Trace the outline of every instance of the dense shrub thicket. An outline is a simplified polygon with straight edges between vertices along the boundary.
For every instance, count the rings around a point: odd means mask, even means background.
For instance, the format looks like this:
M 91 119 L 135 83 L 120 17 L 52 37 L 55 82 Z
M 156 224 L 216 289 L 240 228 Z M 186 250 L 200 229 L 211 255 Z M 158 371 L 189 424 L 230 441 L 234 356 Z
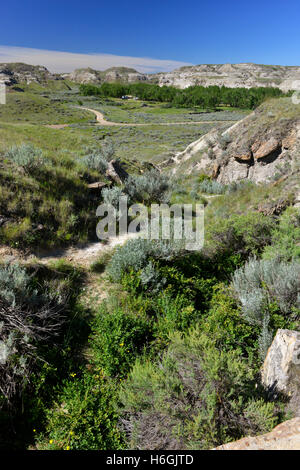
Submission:
M 132 84 L 104 83 L 100 86 L 85 84 L 80 85 L 80 91 L 83 96 L 95 96 L 120 98 L 124 95 L 134 95 L 143 100 L 165 102 L 170 103 L 175 106 L 184 106 L 182 107 L 198 106 L 205 108 L 214 109 L 218 106 L 226 105 L 234 107 L 249 109 L 254 109 L 259 105 L 267 98 L 284 96 L 284 94 L 280 89 L 269 87 L 261 87 L 248 89 L 246 88 L 232 88 L 213 86 L 206 87 L 200 86 L 192 86 L 182 90 L 168 86 L 160 86 L 153 84 L 140 83 Z
M 129 436 L 131 447 L 141 449 L 208 449 L 232 439 L 236 439 L 245 434 L 270 431 L 278 420 L 274 403 L 267 403 L 255 388 L 253 366 L 250 361 L 243 358 L 235 351 L 219 351 L 211 340 L 196 327 L 183 336 L 176 332 L 170 336 L 170 344 L 159 363 L 152 363 L 148 360 L 137 360 L 126 382 L 122 388 L 120 395 L 124 415 L 123 424 Z

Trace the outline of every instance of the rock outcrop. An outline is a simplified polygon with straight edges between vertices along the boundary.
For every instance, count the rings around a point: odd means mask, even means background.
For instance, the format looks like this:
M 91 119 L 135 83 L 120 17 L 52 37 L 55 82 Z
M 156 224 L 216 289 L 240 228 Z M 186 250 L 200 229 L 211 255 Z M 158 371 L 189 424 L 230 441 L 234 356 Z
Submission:
M 292 89 L 298 89 L 297 79 L 300 82 L 300 67 L 294 66 L 271 66 L 246 63 L 244 64 L 205 64 L 193 66 L 188 66 L 169 72 L 154 74 L 144 74 L 132 69 L 124 67 L 113 67 L 105 71 L 97 71 L 89 68 L 76 70 L 70 74 L 64 74 L 63 77 L 79 83 L 92 83 L 96 84 L 105 81 L 120 81 L 129 82 L 146 81 L 157 84 L 161 86 L 173 86 L 182 89 L 195 85 L 208 86 L 214 85 L 221 86 L 226 86 L 231 88 L 242 87 L 275 87 L 280 88 L 284 91 Z
M 261 371 L 262 384 L 271 394 L 275 394 L 279 392 L 290 398 L 290 406 L 295 414 L 300 416 L 300 332 L 288 330 L 279 329 L 269 349 Z
M 35 66 L 22 63 L 0 63 L 0 82 L 4 83 L 9 86 L 16 84 L 26 83 L 27 84 L 33 83 L 46 84 L 50 80 L 64 80 L 61 76 L 57 74 L 53 74 L 48 71 L 46 67 L 40 66 Z
M 208 174 L 221 183 L 226 184 L 243 180 L 248 180 L 258 183 L 272 182 L 279 179 L 283 176 L 293 173 L 299 166 L 300 142 L 300 105 L 294 105 L 291 98 L 283 98 L 268 101 L 262 105 L 249 115 L 223 132 L 213 131 L 188 146 L 185 151 L 178 154 L 173 159 L 174 166 L 173 173 L 193 173 L 198 172 Z
M 292 89 L 297 89 L 297 85 L 296 81 L 300 79 L 300 67 L 296 66 L 288 66 L 264 65 L 249 63 L 243 63 L 239 64 L 205 64 L 193 66 L 186 66 L 167 73 L 161 73 L 151 77 L 161 85 L 171 85 L 183 89 L 195 85 L 208 86 L 213 85 L 231 87 L 229 88 L 244 87 L 248 88 L 255 87 L 277 87 L 285 91 Z
M 117 82 L 132 83 L 141 81 L 145 81 L 149 80 L 147 75 L 142 73 L 137 72 L 135 69 L 123 67 L 113 67 L 103 71 L 98 71 L 90 68 L 82 69 L 77 69 L 71 73 L 61 75 L 63 78 L 68 79 L 76 83 L 85 84 L 94 84 L 98 85 L 105 82 Z
M 284 422 L 277 426 L 269 433 L 254 437 L 247 437 L 234 442 L 222 445 L 213 450 L 300 450 L 300 418 L 298 417 L 291 420 Z

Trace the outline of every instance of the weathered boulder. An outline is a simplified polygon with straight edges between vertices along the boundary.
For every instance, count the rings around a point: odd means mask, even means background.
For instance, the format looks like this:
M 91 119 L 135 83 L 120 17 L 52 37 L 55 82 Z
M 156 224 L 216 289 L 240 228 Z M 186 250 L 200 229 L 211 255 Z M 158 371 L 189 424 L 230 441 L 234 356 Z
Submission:
M 254 437 L 247 437 L 234 442 L 222 445 L 216 448 L 215 450 L 300 450 L 300 418 L 298 417 L 291 420 L 284 422 L 277 426 L 269 433 Z
M 239 163 L 239 162 L 233 159 L 230 159 L 227 164 L 227 165 L 222 167 L 222 165 L 217 179 L 220 183 L 225 184 L 232 183 L 230 182 L 237 181 L 247 179 L 249 174 L 249 165 Z
M 261 371 L 261 377 L 263 385 L 270 391 L 281 392 L 288 396 L 295 398 L 300 394 L 300 332 L 296 331 L 279 329 L 269 349 Z
M 289 149 L 296 145 L 297 139 L 297 134 L 296 130 L 291 130 L 293 131 L 282 140 L 282 148 L 285 149 Z
M 252 150 L 254 158 L 258 161 L 271 155 L 275 152 L 280 152 L 281 146 L 281 142 L 279 142 L 276 138 L 272 137 L 270 139 L 264 142 L 255 142 L 252 146 Z
M 252 160 L 252 153 L 250 151 L 240 154 L 238 154 L 234 155 L 234 157 L 238 162 L 245 163 L 250 163 Z

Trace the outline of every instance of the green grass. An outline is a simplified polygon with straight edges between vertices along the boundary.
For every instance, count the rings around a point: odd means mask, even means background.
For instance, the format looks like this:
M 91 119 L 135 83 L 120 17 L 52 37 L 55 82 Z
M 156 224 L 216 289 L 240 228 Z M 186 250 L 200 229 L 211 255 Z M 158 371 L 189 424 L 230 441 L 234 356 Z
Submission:
M 59 130 L 52 129 L 42 126 L 26 124 L 0 124 L 0 213 L 7 219 L 5 224 L 0 228 L 0 239 L 2 243 L 14 246 L 38 248 L 40 246 L 57 246 L 77 242 L 82 242 L 95 238 L 96 217 L 95 212 L 99 200 L 93 196 L 88 188 L 88 182 L 106 179 L 94 171 L 89 171 L 81 167 L 78 162 L 78 158 L 88 153 L 91 146 L 96 144 L 91 134 L 86 136 L 84 132 L 76 133 L 70 128 Z M 23 143 L 30 143 L 42 150 L 47 164 L 32 174 L 25 174 L 22 168 L 14 166 L 5 156 L 6 150 L 13 145 L 19 145 Z M 41 224 L 42 228 L 38 229 Z
M 77 109 L 61 103 L 57 103 L 50 99 L 35 93 L 25 92 L 15 92 L 17 91 L 7 93 L 7 101 L 6 105 L 0 105 L 0 122 L 24 122 L 40 124 L 53 124 L 68 123 L 85 122 L 89 121 L 92 117 L 87 111 Z
M 231 121 L 241 119 L 249 112 L 222 106 L 217 112 L 208 112 L 204 109 L 198 108 L 179 108 L 171 107 L 164 103 L 147 102 L 131 100 L 125 101 L 118 99 L 100 99 L 96 97 L 80 97 L 81 101 L 86 105 L 102 112 L 107 120 L 123 123 L 152 124 L 158 124 L 178 122 L 185 122 L 214 121 Z

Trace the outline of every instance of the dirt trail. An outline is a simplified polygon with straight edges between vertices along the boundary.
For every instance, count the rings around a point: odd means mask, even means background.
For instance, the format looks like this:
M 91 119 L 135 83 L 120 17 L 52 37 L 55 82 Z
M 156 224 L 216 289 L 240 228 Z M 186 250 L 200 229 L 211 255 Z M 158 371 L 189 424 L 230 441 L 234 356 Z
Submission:
M 38 252 L 27 255 L 14 248 L 6 247 L 0 247 L 0 259 L 4 261 L 14 262 L 19 260 L 22 264 L 35 262 L 46 264 L 63 259 L 69 262 L 76 263 L 76 265 L 87 268 L 103 254 L 113 250 L 116 246 L 125 244 L 126 241 L 130 239 L 138 236 L 138 234 L 125 234 L 125 235 L 113 237 L 107 243 L 97 242 L 89 243 L 83 246 L 72 247 L 65 249 L 55 249 L 44 252 Z
M 109 121 L 105 119 L 103 113 L 93 109 L 85 107 L 81 107 L 77 109 L 85 110 L 90 112 L 96 115 L 96 120 L 98 125 L 105 126 L 133 127 L 148 126 L 156 125 L 163 126 L 181 125 L 194 124 L 211 124 L 236 122 L 235 120 L 229 121 L 221 121 L 223 120 L 215 121 L 190 121 L 176 122 L 154 123 L 125 123 Z M 72 124 L 53 124 L 51 125 L 46 125 L 46 127 L 57 129 L 61 129 L 69 126 Z

